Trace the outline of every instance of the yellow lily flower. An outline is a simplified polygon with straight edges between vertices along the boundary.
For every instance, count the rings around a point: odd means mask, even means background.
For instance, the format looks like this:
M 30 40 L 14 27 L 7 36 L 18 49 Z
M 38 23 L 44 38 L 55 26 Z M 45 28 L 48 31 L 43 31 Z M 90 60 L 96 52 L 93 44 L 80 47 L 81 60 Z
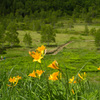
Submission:
M 53 63 L 48 66 L 49 67 L 50 67 L 54 69 L 59 69 L 58 66 L 58 64 L 56 60 L 52 62 Z
M 58 77 L 57 77 L 59 73 L 59 71 L 57 72 L 55 72 L 49 76 L 49 80 L 54 80 L 52 81 L 58 80 Z
M 42 54 L 37 52 L 33 55 L 32 54 L 33 59 L 34 57 L 33 62 L 37 61 L 37 62 L 41 63 L 41 59 L 44 58 L 40 55 Z
M 27 76 L 36 77 L 35 72 L 36 71 L 32 70 L 34 71 Z
M 37 75 L 38 74 L 40 80 L 40 77 L 44 71 L 40 70 L 36 70 Z
M 36 50 L 39 51 L 42 55 L 44 53 L 45 47 L 43 44 L 42 46 L 37 48 Z

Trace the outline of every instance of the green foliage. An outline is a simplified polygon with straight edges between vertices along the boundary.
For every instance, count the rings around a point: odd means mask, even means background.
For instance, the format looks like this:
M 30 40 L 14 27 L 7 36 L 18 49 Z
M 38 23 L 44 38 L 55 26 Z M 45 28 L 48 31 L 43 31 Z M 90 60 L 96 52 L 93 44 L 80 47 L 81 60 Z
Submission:
M 32 42 L 32 38 L 30 34 L 28 33 L 27 32 L 24 36 L 23 41 L 26 46 L 31 46 Z
M 100 30 L 99 28 L 96 32 L 95 37 L 94 35 L 95 38 L 95 42 L 97 49 L 100 49 Z
M 31 28 L 30 27 L 30 23 L 31 23 L 30 19 L 28 15 L 26 15 L 23 20 L 24 24 L 23 22 L 24 26 L 25 27 L 21 26 L 25 29 L 23 30 L 30 30 Z
M 69 20 L 68 23 L 68 28 L 70 28 L 70 30 L 75 27 L 74 26 L 73 20 Z
M 0 25 L 0 53 L 5 53 L 4 42 L 5 44 L 5 30 L 3 25 L 1 23 Z
M 51 42 L 55 42 L 55 38 L 56 34 L 55 35 L 54 30 L 52 26 L 50 25 L 46 25 L 42 27 L 41 32 L 41 42 L 45 42 L 49 44 Z
M 16 24 L 13 22 L 9 23 L 9 25 L 7 27 L 6 37 L 6 41 L 12 46 L 16 44 L 19 44 L 20 41 L 19 41 L 17 29 Z
M 62 22 L 58 23 L 56 25 L 58 28 L 63 27 L 64 27 L 64 23 Z
M 92 23 L 92 18 L 90 13 L 87 13 L 85 18 L 85 22 L 88 23 Z
M 5 100 L 9 100 L 13 99 L 14 100 L 18 99 L 19 100 L 23 99 L 30 100 L 34 99 L 37 100 L 57 100 L 74 100 L 83 99 L 90 100 L 94 98 L 94 100 L 99 100 L 100 98 L 100 89 L 99 91 L 100 85 L 96 83 L 95 82 L 93 86 L 92 84 L 94 83 L 88 81 L 90 80 L 88 78 L 88 73 L 86 73 L 87 77 L 82 80 L 78 77 L 78 73 L 82 74 L 82 68 L 87 66 L 84 66 L 87 61 L 86 57 L 87 58 L 88 56 L 88 61 L 91 57 L 93 59 L 93 63 L 95 59 L 93 58 L 97 57 L 99 62 L 95 61 L 99 66 L 100 61 L 100 57 L 96 52 L 93 56 L 93 52 L 89 51 L 84 51 L 84 52 L 79 49 L 80 50 L 72 50 L 64 49 L 62 52 L 57 55 L 54 56 L 50 55 L 44 56 L 43 60 L 42 58 L 42 63 L 40 64 L 32 62 L 32 61 L 31 57 L 22 55 L 23 56 L 16 57 L 16 58 L 12 60 L 12 58 L 8 58 L 4 61 L 0 62 L 1 63 L 0 66 L 0 99 Z M 19 80 L 17 85 L 13 87 L 8 87 L 7 84 L 9 84 L 9 78 L 12 77 L 16 76 L 18 75 L 22 77 L 20 80 Z M 44 70 L 44 72 L 41 76 L 40 79 L 27 76 L 34 70 L 36 70 L 40 69 Z M 53 73 L 58 71 L 62 74 L 62 78 L 58 80 L 54 81 L 48 80 L 49 75 Z M 60 69 L 53 69 L 46 67 L 55 59 L 57 59 L 59 66 Z M 75 77 L 75 81 L 76 79 L 77 83 L 69 83 L 69 79 L 72 78 L 73 74 Z M 96 72 L 92 73 L 92 74 L 97 76 L 99 77 L 100 74 Z M 81 62 L 82 64 L 82 66 L 79 66 L 75 69 L 76 66 L 80 64 Z M 69 63 L 69 61 L 71 65 L 73 62 L 73 67 L 72 65 L 70 69 Z M 72 89 L 74 90 L 74 94 L 72 93 Z M 67 61 L 66 63 L 64 62 Z
M 75 18 L 79 18 L 81 13 L 82 13 L 82 18 L 84 18 L 84 15 L 88 13 L 89 13 L 89 16 L 94 17 L 98 16 L 99 14 L 99 7 L 100 1 L 98 0 L 94 1 L 96 0 L 90 1 L 92 0 L 83 0 L 85 1 L 74 0 L 72 3 L 72 0 L 64 1 L 66 0 L 59 1 L 61 0 L 48 0 L 50 1 L 44 0 L 46 1 L 40 0 L 39 1 L 33 0 L 34 1 L 30 0 L 21 0 L 21 1 L 19 0 L 15 1 L 17 0 L 11 1 L 10 0 L 8 1 L 5 0 L 0 2 L 0 15 L 7 15 L 11 13 L 13 13 L 13 15 L 15 15 L 19 20 L 21 15 L 23 18 L 24 16 L 34 14 L 34 17 L 36 18 L 39 17 L 37 18 L 42 18 L 44 19 L 49 14 L 45 13 L 50 11 L 52 12 L 56 12 L 57 17 L 60 17 L 64 15 L 74 15 Z M 90 17 L 86 18 L 87 19 Z M 88 23 L 88 20 L 87 21 Z
M 87 24 L 85 26 L 84 35 L 88 35 L 89 34 L 89 30 Z
M 35 31 L 40 31 L 41 29 L 41 24 L 42 24 L 40 20 L 36 20 L 35 22 L 34 20 L 34 26 L 33 26 Z
M 55 24 L 57 21 L 57 17 L 56 16 L 52 14 L 53 15 L 51 15 L 46 18 L 45 19 L 44 21 L 46 25 L 47 24 L 55 25 Z
M 1 23 L 0 26 L 0 43 L 4 43 L 5 41 L 5 30 L 3 25 Z
M 93 28 L 90 30 L 90 35 L 91 35 L 95 36 L 96 32 L 96 30 L 97 29 Z

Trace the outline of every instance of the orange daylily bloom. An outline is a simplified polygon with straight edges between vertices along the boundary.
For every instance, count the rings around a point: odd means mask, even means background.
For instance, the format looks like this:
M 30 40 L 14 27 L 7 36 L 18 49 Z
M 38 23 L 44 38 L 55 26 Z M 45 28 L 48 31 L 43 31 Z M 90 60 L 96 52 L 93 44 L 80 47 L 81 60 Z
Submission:
M 29 50 L 29 55 L 31 56 L 35 54 L 35 52 L 34 51 L 30 52 Z
M 70 79 L 68 80 L 70 80 L 69 83 L 78 83 L 74 80 L 74 76 Z
M 17 78 L 18 80 L 22 78 L 18 75 L 16 78 Z
M 42 46 L 37 48 L 36 50 L 42 53 L 43 55 L 45 48 L 45 46 L 43 44 Z
M 59 69 L 58 66 L 58 64 L 56 60 L 52 62 L 53 63 L 48 66 L 49 67 L 50 67 L 54 69 Z
M 33 52 L 32 50 L 32 54 L 35 54 L 34 50 Z
M 34 57 L 33 62 L 35 61 L 39 61 L 37 62 L 41 63 L 41 59 L 44 58 L 40 55 L 42 54 L 37 52 L 33 55 L 32 54 L 33 59 Z
M 27 76 L 36 77 L 35 72 L 36 71 L 32 70 L 34 71 Z
M 100 70 L 100 65 L 99 68 L 96 69 Z
M 49 80 L 54 80 L 52 81 L 58 80 L 58 77 L 57 77 L 59 73 L 59 71 L 57 72 L 55 72 L 49 76 Z
M 38 74 L 40 80 L 40 77 L 44 71 L 40 70 L 36 70 L 37 75 Z
M 15 77 L 11 78 L 10 76 L 9 82 L 14 83 L 15 81 Z

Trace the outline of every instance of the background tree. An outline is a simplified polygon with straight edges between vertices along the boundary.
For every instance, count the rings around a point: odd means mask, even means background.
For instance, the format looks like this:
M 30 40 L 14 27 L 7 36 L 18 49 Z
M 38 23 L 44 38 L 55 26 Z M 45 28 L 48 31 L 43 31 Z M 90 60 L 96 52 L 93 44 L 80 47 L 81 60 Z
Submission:
M 5 30 L 3 25 L 1 23 L 0 26 L 0 43 L 1 47 L 4 47 L 3 43 L 5 42 Z
M 100 30 L 99 28 L 96 32 L 95 37 L 94 35 L 95 39 L 95 43 L 98 50 L 99 49 L 100 51 Z
M 95 35 L 96 33 L 96 29 L 95 28 L 91 28 L 90 33 L 89 31 L 90 35 L 96 36 Z
M 85 22 L 88 23 L 92 23 L 92 17 L 90 12 L 86 14 L 85 18 Z
M 48 46 L 50 42 L 55 42 L 55 38 L 56 34 L 55 35 L 54 30 L 52 26 L 50 25 L 44 25 L 41 30 L 41 42 L 45 42 L 48 43 Z
M 84 35 L 88 35 L 89 34 L 89 30 L 87 24 L 85 26 Z
M 24 36 L 23 41 L 26 46 L 27 48 L 27 46 L 31 46 L 32 42 L 32 39 L 30 34 L 28 33 L 27 32 Z
M 41 29 L 41 24 L 42 24 L 40 20 L 36 20 L 35 22 L 34 20 L 34 30 L 36 31 L 40 31 Z
M 9 23 L 9 25 L 7 27 L 6 37 L 6 41 L 12 46 L 16 44 L 19 44 L 20 41 L 19 41 L 17 29 L 16 24 L 13 22 Z
M 75 27 L 74 26 L 73 20 L 69 20 L 68 23 L 67 27 L 71 29 L 70 30 Z

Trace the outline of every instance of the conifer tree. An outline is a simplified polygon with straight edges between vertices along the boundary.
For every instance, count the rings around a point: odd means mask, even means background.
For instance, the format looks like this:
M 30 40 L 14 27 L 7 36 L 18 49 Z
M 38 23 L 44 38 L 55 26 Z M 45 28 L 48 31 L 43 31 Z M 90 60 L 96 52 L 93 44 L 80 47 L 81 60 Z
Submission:
M 32 39 L 30 34 L 28 33 L 27 32 L 24 36 L 23 41 L 26 46 L 31 46 L 32 42 Z
M 95 44 L 98 50 L 99 49 L 100 51 L 100 30 L 99 28 L 96 32 L 94 38 L 95 36 Z
M 18 34 L 20 33 L 17 32 L 17 28 L 15 23 L 13 22 L 9 23 L 9 24 L 7 28 L 6 37 L 6 41 L 12 46 L 16 44 L 19 44 L 20 40 L 19 42 Z
M 46 25 L 42 27 L 41 32 L 41 42 L 45 42 L 48 43 L 48 46 L 50 42 L 55 42 L 55 38 L 56 34 L 55 35 L 54 30 L 52 26 L 50 25 Z

